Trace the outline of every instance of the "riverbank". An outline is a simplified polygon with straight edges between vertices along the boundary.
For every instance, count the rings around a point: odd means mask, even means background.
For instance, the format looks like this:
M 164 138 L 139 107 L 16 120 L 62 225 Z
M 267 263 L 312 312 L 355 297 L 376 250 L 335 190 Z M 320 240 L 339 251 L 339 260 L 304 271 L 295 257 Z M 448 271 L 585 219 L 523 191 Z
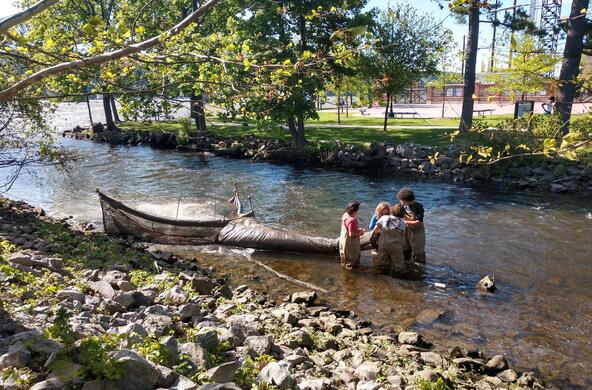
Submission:
M 417 333 L 375 334 L 371 324 L 348 311 L 330 308 L 313 292 L 293 293 L 283 303 L 273 303 L 266 295 L 243 286 L 231 287 L 211 269 L 204 269 L 196 262 L 174 257 L 168 253 L 144 251 L 141 245 L 113 239 L 67 220 L 55 220 L 46 216 L 43 210 L 2 198 L 0 203 L 2 254 L 0 265 L 1 300 L 0 363 L 2 386 L 8 389 L 54 389 L 71 388 L 94 389 L 143 389 L 160 388 L 183 389 L 259 389 L 288 388 L 311 389 L 350 388 L 354 389 L 439 388 L 544 388 L 532 373 L 518 373 L 511 369 L 502 355 L 486 358 L 480 351 L 464 351 L 456 347 L 444 355 L 430 351 L 431 344 Z
M 77 139 L 89 139 L 96 142 L 131 146 L 144 145 L 162 149 L 176 149 L 182 152 L 208 152 L 218 156 L 312 167 L 352 171 L 372 175 L 411 177 L 475 186 L 489 186 L 501 189 L 512 189 L 587 194 L 592 192 L 592 169 L 587 165 L 563 159 L 547 159 L 543 157 L 510 159 L 491 165 L 460 162 L 458 157 L 465 147 L 458 144 L 450 144 L 446 146 L 431 146 L 408 143 L 396 145 L 391 142 L 372 142 L 369 147 L 350 144 L 344 144 L 337 140 L 311 143 L 301 150 L 294 149 L 289 142 L 276 138 L 268 138 L 252 135 L 237 137 L 222 136 L 212 133 L 197 137 L 186 137 L 174 132 L 154 131 L 135 131 L 131 130 L 108 132 L 98 123 L 90 129 L 77 127 L 70 131 L 63 131 L 62 136 Z

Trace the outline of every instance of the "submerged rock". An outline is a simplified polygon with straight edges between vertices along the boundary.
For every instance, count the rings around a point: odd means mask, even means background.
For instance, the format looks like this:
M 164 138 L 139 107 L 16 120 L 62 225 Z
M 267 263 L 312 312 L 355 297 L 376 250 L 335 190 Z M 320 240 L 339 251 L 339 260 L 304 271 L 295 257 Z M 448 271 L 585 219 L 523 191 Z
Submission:
M 477 286 L 481 291 L 486 292 L 492 292 L 496 289 L 495 284 L 495 277 L 493 276 L 487 275 L 482 279 L 478 282 Z

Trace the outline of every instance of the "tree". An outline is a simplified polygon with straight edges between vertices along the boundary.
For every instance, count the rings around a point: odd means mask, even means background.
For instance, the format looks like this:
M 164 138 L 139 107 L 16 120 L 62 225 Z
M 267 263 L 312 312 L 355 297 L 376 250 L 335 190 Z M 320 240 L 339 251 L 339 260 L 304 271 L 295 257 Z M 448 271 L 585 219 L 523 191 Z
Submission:
M 450 32 L 440 27 L 429 15 L 421 14 L 410 5 L 402 4 L 389 7 L 380 14 L 377 22 L 372 32 L 375 38 L 372 47 L 366 54 L 365 66 L 379 83 L 382 92 L 386 94 L 386 105 L 384 121 L 384 132 L 387 128 L 388 112 L 389 101 L 414 83 L 427 76 L 437 74 L 437 66 L 439 57 L 445 45 L 450 39 Z
M 524 100 L 527 93 L 536 93 L 547 88 L 554 81 L 552 74 L 559 59 L 556 55 L 542 51 L 538 46 L 534 38 L 530 35 L 525 34 L 516 40 L 514 52 L 510 63 L 506 62 L 505 67 L 502 60 L 497 62 L 498 66 L 487 76 L 487 80 L 494 84 L 489 90 L 498 94 L 505 93 L 509 93 L 511 101 L 519 97 Z
M 574 99 L 578 88 L 577 81 L 580 71 L 580 66 L 582 54 L 584 50 L 584 40 L 590 29 L 590 22 L 585 18 L 589 4 L 589 0 L 573 0 L 569 19 L 566 22 L 567 36 L 565 44 L 559 80 L 559 90 L 557 102 L 557 109 L 560 113 L 563 124 L 561 129 L 565 135 L 569 132 L 569 123 Z

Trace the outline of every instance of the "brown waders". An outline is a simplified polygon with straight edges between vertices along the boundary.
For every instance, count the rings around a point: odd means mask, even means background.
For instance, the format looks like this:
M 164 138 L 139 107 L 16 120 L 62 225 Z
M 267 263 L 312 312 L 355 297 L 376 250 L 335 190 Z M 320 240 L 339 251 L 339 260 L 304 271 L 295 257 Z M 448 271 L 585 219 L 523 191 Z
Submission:
M 424 263 L 426 262 L 425 245 L 425 232 L 424 228 L 423 223 L 421 225 L 413 228 L 407 227 L 405 229 L 404 235 L 405 237 L 403 249 L 405 261 L 411 261 L 412 259 L 417 262 Z
M 403 250 L 404 236 L 403 232 L 398 229 L 383 229 L 380 235 L 378 246 L 378 264 L 379 270 L 383 273 L 393 274 L 400 273 L 405 271 L 405 266 L 403 254 Z
M 341 232 L 339 242 L 339 248 L 341 263 L 341 265 L 350 270 L 359 266 L 360 257 L 361 253 L 360 242 L 360 236 L 350 237 L 345 226 L 342 221 Z

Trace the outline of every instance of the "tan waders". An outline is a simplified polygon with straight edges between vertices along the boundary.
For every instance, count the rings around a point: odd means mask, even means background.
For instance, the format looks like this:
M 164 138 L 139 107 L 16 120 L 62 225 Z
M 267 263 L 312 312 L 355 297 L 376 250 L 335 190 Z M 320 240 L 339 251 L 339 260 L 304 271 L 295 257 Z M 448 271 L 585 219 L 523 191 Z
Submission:
M 420 224 L 420 226 L 414 227 L 412 230 L 410 227 L 406 227 L 404 234 L 405 238 L 403 248 L 405 261 L 409 261 L 413 260 L 420 263 L 426 263 L 425 246 L 425 232 L 423 224 Z
M 393 274 L 400 273 L 405 271 L 405 265 L 403 255 L 403 248 L 404 236 L 403 232 L 398 229 L 383 229 L 379 237 L 378 250 L 378 264 L 379 270 L 383 273 Z
M 343 221 L 341 227 L 341 232 L 339 242 L 339 248 L 341 263 L 346 269 L 350 270 L 359 266 L 360 257 L 361 253 L 360 242 L 360 236 L 350 237 L 345 226 Z

